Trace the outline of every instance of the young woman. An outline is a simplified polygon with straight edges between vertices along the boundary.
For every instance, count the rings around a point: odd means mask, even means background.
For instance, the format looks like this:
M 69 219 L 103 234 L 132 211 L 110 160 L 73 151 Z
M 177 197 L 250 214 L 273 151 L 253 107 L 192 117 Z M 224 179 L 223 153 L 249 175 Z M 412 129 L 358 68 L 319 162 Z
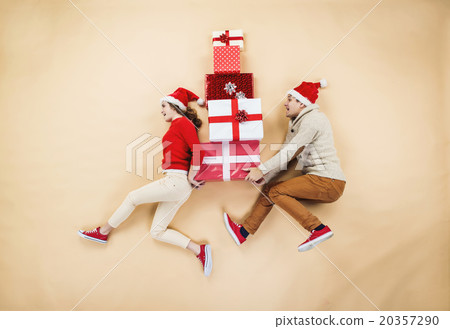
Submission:
M 84 238 L 101 243 L 106 243 L 110 232 L 121 224 L 133 211 L 139 204 L 159 202 L 150 231 L 152 237 L 158 240 L 185 248 L 193 252 L 201 262 L 206 276 L 211 273 L 212 267 L 211 249 L 210 245 L 199 245 L 182 234 L 175 230 L 167 228 L 179 208 L 189 197 L 193 188 L 199 188 L 203 185 L 204 181 L 199 182 L 194 180 L 197 170 L 192 165 L 192 157 L 194 145 L 200 143 L 196 132 L 202 123 L 194 109 L 188 108 L 188 101 L 197 100 L 198 105 L 204 105 L 204 101 L 191 92 L 183 88 L 178 88 L 175 92 L 161 99 L 161 113 L 165 121 L 171 123 L 170 127 L 162 139 L 163 151 L 164 156 L 162 166 L 164 173 L 164 178 L 146 185 L 129 193 L 124 201 L 111 217 L 106 224 L 91 231 L 78 231 L 79 235 Z

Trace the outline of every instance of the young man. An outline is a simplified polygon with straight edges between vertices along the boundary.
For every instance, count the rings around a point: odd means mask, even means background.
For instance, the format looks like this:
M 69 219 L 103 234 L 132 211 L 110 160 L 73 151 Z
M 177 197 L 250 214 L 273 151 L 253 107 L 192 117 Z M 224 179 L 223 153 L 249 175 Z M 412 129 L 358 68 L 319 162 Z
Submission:
M 227 213 L 224 213 L 224 219 L 227 230 L 238 245 L 246 241 L 249 234 L 255 234 L 261 224 L 272 208 L 274 204 L 283 209 L 299 222 L 310 234 L 309 238 L 298 246 L 298 251 L 306 251 L 311 249 L 316 245 L 332 237 L 332 231 L 302 205 L 299 200 L 303 199 L 321 202 L 332 202 L 337 200 L 343 193 L 346 182 L 335 150 L 331 125 L 324 113 L 319 111 L 319 106 L 314 103 L 318 97 L 318 88 L 327 86 L 326 80 L 322 79 L 320 83 L 302 82 L 300 86 L 288 92 L 285 104 L 286 116 L 290 119 L 289 126 L 284 144 L 280 151 L 270 159 L 256 168 L 251 169 L 246 179 L 257 184 L 263 180 L 267 183 L 264 188 L 249 217 L 247 217 L 242 225 L 238 224 L 231 220 Z M 286 169 L 288 162 L 296 157 L 303 166 L 302 175 L 285 181 L 268 182 L 281 171 Z

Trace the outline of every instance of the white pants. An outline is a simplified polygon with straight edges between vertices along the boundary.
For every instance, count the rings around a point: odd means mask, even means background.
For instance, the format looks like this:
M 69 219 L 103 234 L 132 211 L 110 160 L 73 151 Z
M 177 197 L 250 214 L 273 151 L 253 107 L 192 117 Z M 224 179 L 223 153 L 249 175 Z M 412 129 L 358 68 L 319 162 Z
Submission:
M 191 186 L 187 179 L 187 174 L 169 172 L 165 174 L 165 177 L 157 181 L 148 184 L 140 188 L 129 193 L 124 201 L 121 205 L 114 213 L 108 221 L 108 224 L 115 228 L 119 226 L 132 213 L 136 206 L 141 204 L 159 202 L 153 221 L 151 228 L 151 233 L 152 237 L 158 240 L 185 248 L 188 246 L 190 239 L 178 232 L 167 228 L 178 210 L 181 206 L 189 197 L 192 190 Z

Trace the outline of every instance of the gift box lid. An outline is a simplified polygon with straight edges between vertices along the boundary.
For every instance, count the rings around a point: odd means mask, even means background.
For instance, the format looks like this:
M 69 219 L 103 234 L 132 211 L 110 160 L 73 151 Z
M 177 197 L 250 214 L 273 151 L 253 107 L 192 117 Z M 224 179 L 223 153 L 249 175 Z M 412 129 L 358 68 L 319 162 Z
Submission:
M 212 36 L 213 46 L 223 46 L 236 45 L 240 47 L 240 51 L 243 51 L 244 47 L 244 42 L 243 31 L 239 29 L 235 30 L 228 30 L 214 31 L 212 32 Z

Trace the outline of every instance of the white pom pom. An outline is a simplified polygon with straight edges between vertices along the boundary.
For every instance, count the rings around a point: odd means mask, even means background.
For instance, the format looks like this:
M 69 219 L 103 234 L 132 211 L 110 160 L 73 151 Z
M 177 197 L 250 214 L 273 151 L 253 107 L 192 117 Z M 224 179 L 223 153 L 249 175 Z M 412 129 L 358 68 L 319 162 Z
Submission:
M 320 82 L 320 87 L 323 88 L 327 87 L 328 83 L 327 85 L 327 80 L 325 79 L 321 79 Z
M 198 98 L 197 103 L 197 104 L 201 106 L 205 105 L 205 102 L 202 98 Z

